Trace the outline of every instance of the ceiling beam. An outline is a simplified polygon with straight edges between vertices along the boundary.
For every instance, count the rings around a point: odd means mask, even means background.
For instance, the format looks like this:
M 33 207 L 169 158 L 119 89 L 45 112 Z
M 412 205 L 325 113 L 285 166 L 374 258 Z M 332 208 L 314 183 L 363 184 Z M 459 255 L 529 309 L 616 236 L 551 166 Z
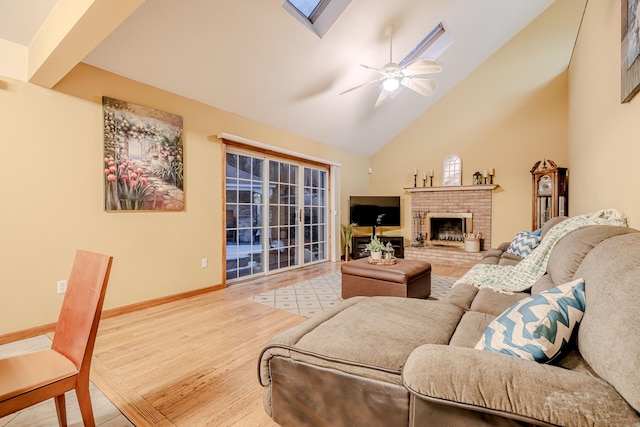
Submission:
M 146 0 L 59 0 L 52 12 L 45 22 L 29 47 L 28 52 L 27 76 L 29 82 L 45 87 L 51 88 L 58 82 L 92 50 L 100 43 L 142 4 Z

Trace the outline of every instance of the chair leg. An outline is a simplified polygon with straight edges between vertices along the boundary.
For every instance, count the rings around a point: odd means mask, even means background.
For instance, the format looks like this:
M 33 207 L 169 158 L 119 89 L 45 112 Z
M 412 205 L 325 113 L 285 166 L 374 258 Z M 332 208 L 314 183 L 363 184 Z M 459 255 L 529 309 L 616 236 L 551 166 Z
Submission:
M 65 394 L 64 393 L 54 398 L 59 426 L 62 427 L 67 427 L 66 408 Z
M 85 427 L 95 427 L 95 423 L 89 389 L 88 384 L 84 386 L 77 385 L 79 386 L 75 389 L 83 421 Z

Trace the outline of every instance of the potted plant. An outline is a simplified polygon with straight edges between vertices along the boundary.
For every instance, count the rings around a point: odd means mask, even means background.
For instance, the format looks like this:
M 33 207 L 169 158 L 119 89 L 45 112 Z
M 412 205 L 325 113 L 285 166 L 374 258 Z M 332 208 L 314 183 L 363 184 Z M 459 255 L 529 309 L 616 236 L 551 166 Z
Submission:
M 350 245 L 353 233 L 355 229 L 358 225 L 352 222 L 353 223 L 342 223 L 341 226 L 344 242 L 345 257 L 345 261 L 349 261 Z
M 384 244 L 379 240 L 377 236 L 374 236 L 369 243 L 365 246 L 365 250 L 369 251 L 371 254 L 371 258 L 374 259 L 381 259 L 382 257 L 382 252 L 384 248 Z

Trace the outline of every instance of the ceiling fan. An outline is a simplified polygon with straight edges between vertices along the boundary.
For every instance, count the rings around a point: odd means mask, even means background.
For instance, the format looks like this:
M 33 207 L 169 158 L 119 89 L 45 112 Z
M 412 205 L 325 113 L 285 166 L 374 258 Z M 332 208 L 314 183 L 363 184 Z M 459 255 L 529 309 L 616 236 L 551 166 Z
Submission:
M 432 59 L 420 58 L 413 59 L 402 65 L 393 62 L 392 55 L 392 35 L 395 28 L 391 26 L 386 29 L 385 34 L 389 36 L 390 44 L 389 62 L 381 68 L 377 68 L 361 64 L 362 67 L 379 72 L 382 75 L 376 79 L 343 91 L 340 95 L 345 94 L 359 88 L 364 87 L 376 82 L 381 83 L 382 89 L 374 107 L 381 105 L 400 85 L 404 86 L 424 96 L 430 96 L 435 92 L 436 86 L 434 81 L 428 77 L 431 74 L 441 72 L 442 68 L 438 62 Z

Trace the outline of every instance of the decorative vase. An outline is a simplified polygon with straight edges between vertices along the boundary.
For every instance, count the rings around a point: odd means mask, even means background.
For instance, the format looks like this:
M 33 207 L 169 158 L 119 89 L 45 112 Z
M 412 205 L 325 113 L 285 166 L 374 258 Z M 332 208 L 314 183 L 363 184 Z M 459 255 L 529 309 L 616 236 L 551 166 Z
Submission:
M 345 254 L 344 258 L 346 262 L 350 260 L 350 248 L 348 245 L 344 247 Z
M 371 258 L 374 259 L 378 260 L 382 259 L 382 252 L 371 252 Z

